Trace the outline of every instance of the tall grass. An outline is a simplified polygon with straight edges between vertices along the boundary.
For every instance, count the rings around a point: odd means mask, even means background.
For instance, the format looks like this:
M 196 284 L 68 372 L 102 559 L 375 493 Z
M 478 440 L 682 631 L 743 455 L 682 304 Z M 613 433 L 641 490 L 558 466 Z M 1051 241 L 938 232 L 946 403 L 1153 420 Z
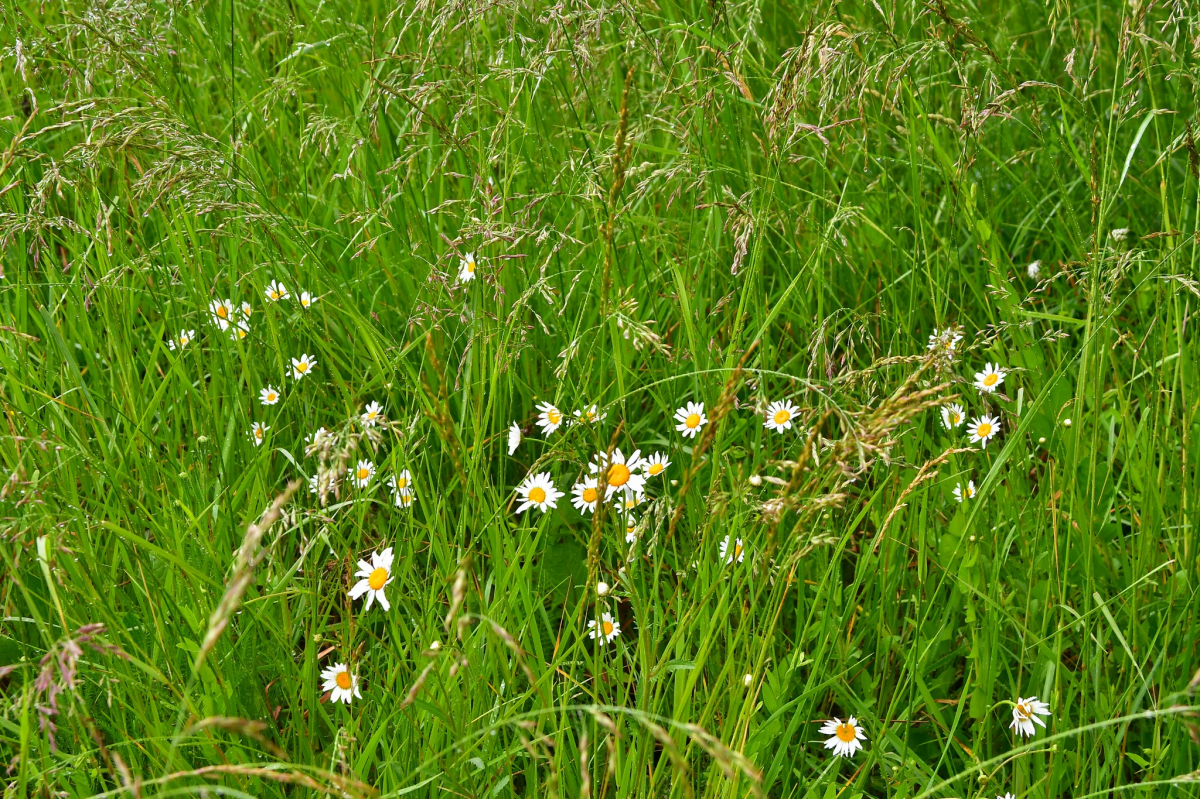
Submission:
M 1 7 L 0 386 L 5 422 L 0 517 L 0 743 L 7 796 L 126 795 L 985 797 L 1200 796 L 1197 488 L 1197 146 L 1200 10 L 1193 2 L 825 3 L 636 0 L 620 3 L 66 0 Z M 650 486 L 629 545 L 625 518 L 611 502 L 590 517 L 571 508 L 569 491 L 595 454 L 663 451 L 672 463 Z M 348 599 L 357 561 L 388 545 L 396 552 L 389 611 Z M 1000 416 L 1001 434 L 983 449 L 940 421 L 948 402 Z M 860 719 L 867 746 L 852 759 L 832 758 L 817 730 L 825 718 Z M 555 511 L 516 514 L 515 487 L 543 470 L 566 492 Z M 1013 701 L 1032 694 L 1051 704 L 1047 727 L 1026 741 L 1009 730 Z M 534 424 L 541 401 L 570 412 L 595 403 L 606 418 L 542 435 Z M 339 661 L 358 674 L 361 700 L 329 702 L 319 673 Z M 253 309 L 240 341 L 211 322 L 209 303 L 226 298 Z M 696 438 L 681 437 L 671 416 L 687 401 L 705 402 L 709 423 Z M 785 399 L 801 411 L 782 436 L 762 426 L 767 402 Z M 413 505 L 397 508 L 383 481 L 406 468 L 413 476 Z M 954 325 L 966 335 L 952 356 L 926 349 L 930 334 Z M 587 623 L 609 612 L 622 630 L 607 646 L 587 637 Z M 986 361 L 1010 370 L 994 396 L 972 385 Z M 349 485 L 360 458 L 378 467 L 368 490 Z M 746 558 L 727 564 L 718 548 L 740 538 Z M 302 352 L 318 365 L 299 381 L 290 367 Z M 506 430 L 516 420 L 525 438 L 509 457 Z M 477 256 L 476 280 L 456 277 L 467 253 Z M 292 297 L 269 303 L 263 291 L 278 279 Z M 369 402 L 384 408 L 374 427 L 359 420 Z M 266 385 L 283 390 L 278 405 L 258 403 Z

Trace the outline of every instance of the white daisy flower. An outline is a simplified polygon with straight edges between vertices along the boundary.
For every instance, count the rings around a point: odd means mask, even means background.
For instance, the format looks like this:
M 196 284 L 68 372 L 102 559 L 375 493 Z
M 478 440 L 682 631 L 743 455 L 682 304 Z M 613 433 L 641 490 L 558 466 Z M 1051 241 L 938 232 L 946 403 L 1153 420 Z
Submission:
M 358 680 L 356 676 L 352 675 L 346 663 L 337 663 L 321 672 L 321 676 L 324 681 L 322 690 L 330 692 L 330 698 L 332 702 L 342 702 L 349 704 L 353 698 L 362 698 L 358 686 Z
M 372 402 L 367 405 L 363 414 L 361 414 L 360 420 L 364 426 L 374 426 L 382 410 L 382 406 L 377 402 Z
M 767 408 L 764 427 L 779 433 L 791 429 L 793 420 L 800 410 L 789 401 L 784 400 L 770 403 Z
M 1027 274 L 1030 279 L 1036 279 L 1039 277 L 1041 266 L 1040 260 L 1035 260 L 1028 265 L 1026 269 Z
M 556 431 L 562 424 L 564 418 L 562 412 L 553 405 L 544 401 L 536 407 L 539 411 L 536 424 L 547 437 Z
M 246 319 L 239 319 L 232 322 L 229 331 L 231 340 L 238 341 L 245 339 L 248 335 L 249 327 Z
M 1000 427 L 1000 421 L 998 417 L 991 417 L 984 415 L 972 421 L 969 428 L 970 438 L 970 443 L 981 442 L 981 448 L 986 448 L 988 440 L 998 434 Z
M 458 275 L 459 281 L 465 283 L 474 279 L 477 266 L 475 257 L 473 253 L 467 253 L 463 259 L 460 259 L 460 269 Z
M 293 377 L 295 380 L 299 380 L 309 373 L 316 366 L 316 359 L 308 354 L 303 354 L 298 358 L 291 358 Z
M 851 758 L 861 749 L 866 738 L 861 726 L 855 717 L 851 716 L 845 723 L 836 718 L 826 721 L 819 731 L 820 734 L 832 736 L 825 741 L 825 748 L 833 750 L 835 756 Z
M 941 414 L 943 425 L 948 431 L 962 425 L 965 420 L 964 410 L 961 404 L 954 403 L 947 406 L 943 406 L 941 410 Z
M 611 456 L 600 452 L 589 465 L 589 471 L 596 476 L 603 470 L 605 474 L 606 491 L 605 500 L 610 499 L 619 491 L 625 492 L 627 499 L 631 494 L 639 498 L 644 492 L 645 475 L 638 473 L 641 466 L 640 450 L 634 451 L 627 459 L 619 449 L 615 449 Z
M 209 312 L 213 322 L 221 331 L 227 330 L 233 315 L 233 304 L 229 299 L 222 300 L 213 300 L 209 305 Z
M 599 413 L 597 405 L 593 404 L 582 409 L 573 412 L 576 423 L 594 424 L 604 420 L 607 416 L 607 412 Z
M 350 600 L 357 600 L 365 594 L 367 598 L 363 611 L 369 610 L 373 601 L 378 601 L 386 612 L 391 608 L 385 594 L 385 587 L 392 580 L 393 549 L 389 547 L 378 553 L 372 553 L 370 562 L 363 560 L 358 561 L 358 570 L 355 576 L 362 578 L 350 589 L 349 596 Z
M 663 473 L 670 464 L 668 457 L 663 452 L 657 452 L 642 461 L 641 465 L 644 473 L 647 477 L 657 476 Z
M 168 343 L 171 350 L 182 349 L 194 339 L 195 335 L 195 330 L 181 329 L 177 338 L 169 339 Z
M 704 403 L 688 402 L 685 406 L 676 410 L 674 418 L 678 423 L 675 429 L 686 437 L 694 438 L 697 433 L 708 421 L 704 412 Z
M 239 309 L 242 316 L 247 320 L 252 316 L 253 310 L 251 306 L 248 302 L 243 301 L 240 305 Z
M 956 349 L 957 344 L 962 340 L 963 336 L 959 328 L 953 327 L 949 327 L 944 330 L 939 331 L 935 328 L 933 332 L 929 337 L 927 351 L 942 350 L 949 354 L 953 354 Z
M 740 563 L 744 561 L 745 552 L 743 540 L 739 538 L 735 539 L 727 535 L 721 543 L 719 547 L 719 557 L 724 563 L 729 564 L 736 562 Z
M 508 455 L 512 457 L 519 445 L 522 437 L 520 428 L 516 422 L 513 422 L 508 429 L 508 437 L 507 441 Z
M 606 612 L 601 615 L 599 620 L 589 620 L 587 627 L 589 638 L 594 640 L 599 638 L 602 645 L 610 642 L 619 635 L 621 631 L 619 623 L 610 613 Z
M 1013 710 L 1010 728 L 1015 730 L 1018 734 L 1027 737 L 1033 736 L 1036 731 L 1034 723 L 1043 727 L 1047 726 L 1040 717 L 1050 715 L 1050 709 L 1048 704 L 1038 700 L 1035 695 L 1028 698 L 1018 698 Z
M 573 496 L 572 501 L 573 506 L 582 512 L 594 512 L 599 499 L 598 482 L 595 477 L 585 477 L 582 481 L 575 484 L 572 489 Z
M 992 393 L 1002 384 L 1007 373 L 1006 371 L 1001 369 L 999 364 L 993 364 L 989 362 L 985 364 L 984 370 L 975 374 L 975 385 L 981 392 Z
M 632 514 L 628 514 L 626 517 L 625 528 L 625 539 L 626 543 L 631 544 L 635 543 L 637 539 L 637 535 L 636 531 L 637 527 L 637 518 Z
M 999 796 L 995 799 L 1017 799 L 1011 792 L 1007 792 L 1003 796 Z
M 318 299 L 306 291 L 302 291 L 299 296 L 299 303 L 303 309 L 309 309 L 311 306 Z
M 371 460 L 359 460 L 354 472 L 353 477 L 356 486 L 360 488 L 364 488 L 369 485 L 375 473 L 375 466 Z
M 321 443 L 322 438 L 328 434 L 328 431 L 322 426 L 312 433 L 305 437 L 305 444 L 317 444 Z
M 412 505 L 415 500 L 415 495 L 410 492 L 408 493 L 394 492 L 393 497 L 395 506 L 402 509 L 407 509 Z
M 388 482 L 389 487 L 394 491 L 400 493 L 412 493 L 412 477 L 409 470 L 405 469 L 391 476 Z
M 976 494 L 976 488 L 973 480 L 969 480 L 964 493 L 963 488 L 961 484 L 956 485 L 953 492 L 957 502 L 962 503 L 965 499 L 969 500 L 974 498 Z
M 530 475 L 516 490 L 523 502 L 516 508 L 516 513 L 521 513 L 534 506 L 545 513 L 548 508 L 556 508 L 558 499 L 564 495 L 555 486 L 548 472 L 543 472 L 536 475 Z
M 253 422 L 251 429 L 251 439 L 255 446 L 261 446 L 265 437 L 265 432 L 271 428 L 260 422 Z
M 274 302 L 287 299 L 290 297 L 288 290 L 280 283 L 274 280 L 266 287 L 265 294 L 267 300 Z
M 265 406 L 274 405 L 278 403 L 280 399 L 280 392 L 269 384 L 268 386 L 260 390 L 259 398 L 261 404 Z

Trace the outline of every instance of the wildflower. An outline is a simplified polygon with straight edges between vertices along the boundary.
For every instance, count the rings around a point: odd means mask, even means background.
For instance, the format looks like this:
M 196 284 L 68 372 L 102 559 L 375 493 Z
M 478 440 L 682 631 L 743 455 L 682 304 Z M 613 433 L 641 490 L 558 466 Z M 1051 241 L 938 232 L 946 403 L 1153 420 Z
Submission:
M 239 341 L 245 339 L 248 334 L 249 329 L 248 324 L 244 318 L 231 323 L 230 334 L 230 340 Z
M 508 439 L 507 443 L 509 456 L 513 456 L 521 441 L 521 430 L 517 423 L 513 421 L 508 430 Z
M 1017 799 L 1011 792 L 1007 792 L 1002 796 L 998 796 L 997 799 Z
M 371 460 L 359 460 L 353 476 L 355 485 L 360 488 L 365 488 L 370 482 L 374 475 L 376 467 Z
M 558 499 L 564 495 L 555 486 L 548 472 L 543 472 L 536 475 L 529 475 L 516 492 L 521 496 L 522 504 L 516 509 L 516 513 L 522 513 L 531 507 L 536 507 L 544 513 L 549 508 L 556 508 Z
M 783 400 L 770 403 L 767 409 L 764 427 L 779 433 L 791 429 L 793 419 L 799 411 L 798 407 L 792 405 L 790 401 Z
M 429 646 L 429 650 L 435 652 L 441 650 L 441 644 L 439 640 L 436 639 L 431 642 Z
M 305 439 L 306 444 L 311 445 L 319 445 L 324 437 L 328 435 L 328 431 L 322 426 L 312 433 L 309 434 Z
M 412 478 L 409 470 L 405 469 L 389 478 L 389 485 L 393 491 L 398 493 L 407 494 L 412 492 Z
M 302 291 L 299 296 L 299 303 L 303 309 L 308 309 L 318 299 L 306 291 Z
M 191 330 L 181 329 L 177 338 L 168 340 L 169 347 L 172 351 L 186 347 L 195 336 L 195 331 Z
M 607 412 L 603 413 L 599 413 L 597 405 L 594 404 L 583 409 L 574 411 L 574 415 L 576 423 L 580 423 L 593 424 L 604 420 L 607 416 Z
M 563 413 L 553 405 L 545 402 L 538 405 L 537 408 L 540 412 L 537 418 L 537 426 L 541 428 L 544 435 L 548 436 L 555 432 L 563 423 Z
M 637 520 L 635 516 L 629 513 L 626 518 L 625 541 L 629 544 L 635 543 L 637 539 L 636 529 L 637 525 Z
M 954 403 L 947 406 L 943 406 L 941 410 L 942 421 L 944 426 L 948 431 L 962 425 L 965 419 L 964 412 L 962 404 Z
M 960 484 L 956 485 L 953 492 L 957 502 L 962 503 L 966 499 L 973 499 L 976 494 L 976 488 L 973 480 L 969 480 L 965 492 Z
M 735 539 L 727 535 L 721 543 L 719 547 L 719 558 L 727 564 L 743 562 L 745 553 L 744 548 L 744 543 L 741 538 Z
M 688 402 L 685 406 L 676 410 L 674 418 L 678 423 L 675 429 L 685 437 L 694 438 L 701 427 L 705 425 L 708 421 L 704 413 L 704 403 Z
M 745 687 L 750 687 L 753 682 L 753 674 L 748 673 L 743 676 L 743 683 Z
M 248 302 L 243 301 L 241 304 L 239 309 L 242 316 L 247 320 L 252 316 L 253 310 L 251 306 Z
M 620 634 L 620 626 L 618 621 L 614 619 L 610 613 L 605 612 L 601 616 L 599 620 L 589 620 L 587 627 L 589 638 L 594 640 L 598 638 L 601 639 L 601 644 L 606 644 L 610 642 Z
M 999 365 L 990 363 L 985 364 L 984 370 L 975 374 L 975 386 L 981 391 L 987 393 L 993 393 L 1003 382 L 1007 372 L 1001 369 Z
M 836 718 L 825 722 L 818 732 L 823 735 L 831 736 L 825 742 L 825 749 L 833 749 L 835 756 L 850 758 L 859 750 L 863 748 L 862 741 L 867 740 L 861 726 L 855 717 L 851 716 L 845 723 Z
M 657 452 L 642 461 L 641 465 L 644 472 L 647 477 L 657 476 L 663 473 L 670 463 L 665 453 Z
M 464 258 L 460 260 L 460 269 L 458 275 L 459 281 L 465 283 L 474 279 L 477 265 L 474 254 L 472 253 L 467 253 Z
M 277 404 L 280 398 L 278 390 L 269 385 L 260 390 L 259 398 L 262 405 L 267 406 Z
M 309 491 L 312 494 L 316 494 L 319 492 L 320 484 L 320 479 L 318 474 L 314 474 L 308 479 Z
M 299 359 L 295 358 L 291 359 L 294 380 L 299 380 L 310 372 L 316 364 L 315 358 L 306 354 L 302 354 Z
M 610 586 L 606 582 L 600 581 L 597 585 L 596 589 L 598 596 L 603 597 L 608 595 L 610 591 Z
M 262 423 L 258 422 L 253 422 L 251 429 L 251 438 L 255 446 L 261 446 L 264 440 L 265 434 L 270 428 Z
M 290 295 L 288 291 L 280 282 L 274 280 L 266 287 L 265 294 L 267 299 L 273 302 L 288 299 Z
M 1070 428 L 1072 425 L 1072 420 L 1069 418 L 1067 418 L 1062 421 L 1062 425 L 1067 428 Z
M 619 448 L 610 455 L 601 452 L 589 466 L 590 473 L 597 474 L 603 469 L 606 476 L 606 499 L 610 499 L 619 491 L 623 491 L 628 499 L 630 494 L 641 496 L 644 492 L 645 475 L 637 473 L 641 463 L 639 450 L 632 453 L 627 460 Z
M 935 328 L 933 332 L 929 337 L 927 349 L 931 351 L 942 349 L 948 354 L 953 354 L 957 345 L 962 339 L 963 335 L 958 328 L 953 327 L 949 327 L 944 330 L 939 331 Z
M 1131 229 L 1127 228 L 1118 228 L 1110 231 L 1110 235 L 1113 240 L 1117 242 L 1122 242 L 1126 240 L 1131 232 Z
M 598 482 L 595 477 L 585 477 L 582 481 L 575 484 L 572 489 L 573 496 L 572 501 L 573 506 L 582 512 L 594 512 L 599 499 Z
M 389 547 L 378 553 L 372 553 L 370 562 L 363 560 L 358 561 L 358 570 L 355 576 L 362 578 L 350 589 L 349 596 L 350 600 L 357 600 L 365 594 L 367 598 L 363 611 L 368 610 L 373 601 L 378 601 L 385 611 L 390 610 L 390 604 L 386 598 L 384 588 L 392 580 L 393 549 Z
M 393 497 L 395 506 L 402 509 L 406 509 L 410 507 L 415 500 L 415 495 L 411 493 L 394 492 Z
M 357 677 L 352 675 L 346 663 L 337 663 L 321 672 L 321 676 L 324 681 L 322 690 L 331 692 L 330 697 L 331 701 L 349 704 L 353 698 L 362 698 L 359 690 Z
M 999 431 L 1000 425 L 1000 421 L 998 417 L 991 417 L 984 415 L 972 421 L 970 425 L 969 431 L 971 435 L 970 443 L 981 442 L 981 448 L 986 448 L 988 440 L 996 435 Z
M 213 300 L 209 305 L 209 310 L 213 323 L 222 331 L 228 330 L 233 311 L 233 306 L 230 300 L 225 300 Z
M 1015 730 L 1018 734 L 1027 737 L 1033 736 L 1036 731 L 1034 726 L 1035 722 L 1042 727 L 1046 726 L 1040 717 L 1050 715 L 1050 709 L 1048 704 L 1038 700 L 1035 695 L 1025 699 L 1019 697 L 1013 709 L 1010 728 Z
M 1041 266 L 1040 260 L 1035 260 L 1028 265 L 1026 269 L 1027 274 L 1030 279 L 1036 279 L 1039 277 Z
M 364 426 L 374 426 L 383 407 L 377 402 L 371 402 L 366 406 L 365 411 L 360 417 L 361 421 Z

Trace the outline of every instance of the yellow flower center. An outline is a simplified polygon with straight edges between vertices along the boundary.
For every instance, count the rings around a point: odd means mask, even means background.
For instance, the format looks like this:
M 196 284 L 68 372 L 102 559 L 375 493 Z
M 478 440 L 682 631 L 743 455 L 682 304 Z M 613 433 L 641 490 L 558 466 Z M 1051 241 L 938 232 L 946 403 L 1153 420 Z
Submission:
M 735 544 L 733 556 L 735 560 L 741 557 L 743 549 L 743 544 Z
M 700 423 L 701 418 L 699 414 L 693 413 L 687 416 L 685 420 L 685 425 L 690 429 L 695 429 Z
M 388 571 L 381 567 L 373 570 L 368 578 L 368 582 L 371 589 L 377 591 L 383 587 L 387 581 L 388 577 Z
M 556 410 L 552 410 L 547 412 L 546 417 L 548 421 L 552 424 L 556 425 L 560 423 L 562 417 L 561 413 Z
M 984 422 L 980 424 L 977 428 L 976 432 L 977 436 L 981 438 L 989 436 L 992 431 L 992 424 Z
M 856 739 L 856 731 L 853 725 L 846 723 L 842 723 L 837 726 L 835 733 L 838 739 L 843 742 L 848 743 Z
M 408 484 L 408 479 L 405 477 L 398 477 L 395 484 L 397 489 L 403 489 L 407 488 Z
M 603 631 L 603 635 L 607 637 L 613 634 L 614 626 L 612 622 L 605 620 L 601 622 L 601 627 Z
M 276 397 L 275 393 L 271 392 L 269 392 L 267 396 L 268 401 L 274 401 Z
M 216 310 L 216 315 L 220 318 L 225 319 L 228 315 L 228 311 L 226 307 L 222 305 L 219 305 Z
M 608 485 L 616 487 L 620 487 L 626 484 L 630 478 L 631 474 L 627 466 L 617 463 L 611 465 L 608 471 Z
M 961 416 L 956 413 L 951 413 L 949 417 L 952 425 L 958 425 L 961 421 Z
M 260 429 L 255 429 L 254 434 L 257 439 L 261 439 L 264 432 Z
M 467 262 L 467 269 L 468 273 L 474 273 L 476 266 L 475 262 L 472 260 Z
M 996 384 L 999 378 L 998 374 L 994 373 L 990 373 L 985 377 L 983 382 L 985 386 L 992 386 Z
M 648 472 L 652 477 L 659 474 L 664 470 L 664 465 L 660 463 L 653 463 L 649 468 Z
M 546 490 L 539 486 L 536 486 L 531 488 L 528 494 L 528 499 L 536 504 L 540 504 L 545 502 L 547 498 Z
M 309 364 L 305 361 L 301 361 L 296 367 L 298 371 L 302 373 L 307 371 Z
M 338 673 L 335 679 L 338 687 L 344 690 L 348 690 L 351 686 L 352 681 L 350 673 L 347 671 L 343 671 Z
M 306 299 L 302 299 L 301 302 L 302 306 L 306 307 L 310 304 L 310 300 Z
M 773 418 L 775 423 L 778 425 L 785 423 L 791 418 L 791 412 L 785 409 L 780 409 L 775 413 Z
M 370 473 L 369 469 L 365 468 L 359 468 L 356 473 L 357 479 L 361 480 L 365 480 L 369 478 Z
M 1018 715 L 1024 719 L 1028 719 L 1032 716 L 1032 711 L 1030 707 L 1022 703 L 1018 703 L 1015 708 Z
M 582 498 L 585 503 L 595 503 L 598 498 L 598 489 L 589 487 L 582 492 Z

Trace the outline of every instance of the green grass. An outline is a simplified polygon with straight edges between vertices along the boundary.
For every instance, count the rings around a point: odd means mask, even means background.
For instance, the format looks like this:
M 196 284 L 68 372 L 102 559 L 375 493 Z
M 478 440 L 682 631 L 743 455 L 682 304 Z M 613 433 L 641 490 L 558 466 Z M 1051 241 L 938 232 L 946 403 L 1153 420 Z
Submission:
M 662 2 L 537 4 L 113 0 L 65 0 L 0 8 L 0 248 L 0 393 L 4 415 L 0 501 L 0 747 L 6 797 L 115 795 L 987 797 L 1197 796 L 1200 538 L 1196 532 L 1198 203 L 1196 7 L 1135 2 L 975 4 Z M 571 508 L 569 491 L 595 453 L 615 448 L 668 454 L 667 474 L 651 479 L 632 548 L 614 508 L 590 517 Z M 396 552 L 389 612 L 347 599 L 357 560 L 386 545 Z M 1001 434 L 982 450 L 941 426 L 939 408 L 951 400 L 1001 417 Z M 301 482 L 363 458 L 379 467 L 367 492 L 344 486 L 324 504 Z M 566 495 L 550 513 L 515 514 L 514 490 L 530 471 L 549 471 Z M 825 718 L 860 718 L 869 740 L 853 760 L 831 758 L 817 729 Z M 597 402 L 608 418 L 541 436 L 534 406 L 547 400 L 568 412 Z M 1034 694 L 1051 704 L 1047 726 L 1026 742 L 1008 728 L 1014 700 Z M 321 669 L 350 661 L 363 695 L 347 706 L 322 700 Z M 249 335 L 236 343 L 208 319 L 210 301 L 250 302 Z M 710 424 L 695 440 L 675 432 L 671 414 L 688 400 L 705 402 Z M 795 429 L 780 436 L 762 427 L 765 403 L 781 398 L 802 408 Z M 926 353 L 928 335 L 954 324 L 966 334 L 953 360 Z M 413 507 L 395 508 L 383 480 L 405 468 L 415 479 Z M 587 621 L 606 611 L 620 620 L 621 636 L 605 647 L 586 637 Z M 975 390 L 972 377 L 989 360 L 1011 370 L 995 397 Z M 305 437 L 322 425 L 335 433 L 322 454 L 305 454 Z M 387 418 L 366 437 L 356 419 L 375 400 Z M 307 352 L 318 360 L 312 375 L 294 381 L 289 360 Z M 744 563 L 720 561 L 725 536 L 745 540 Z M 478 280 L 458 283 L 459 257 L 478 254 Z M 510 458 L 505 429 L 516 419 L 526 438 Z M 283 281 L 293 299 L 267 303 L 269 281 Z M 958 505 L 951 490 L 971 479 L 979 495 Z M 182 327 L 197 334 L 182 350 L 166 346 Z M 265 385 L 283 389 L 277 406 L 257 402 Z M 253 422 L 269 425 L 262 447 L 249 439 Z

